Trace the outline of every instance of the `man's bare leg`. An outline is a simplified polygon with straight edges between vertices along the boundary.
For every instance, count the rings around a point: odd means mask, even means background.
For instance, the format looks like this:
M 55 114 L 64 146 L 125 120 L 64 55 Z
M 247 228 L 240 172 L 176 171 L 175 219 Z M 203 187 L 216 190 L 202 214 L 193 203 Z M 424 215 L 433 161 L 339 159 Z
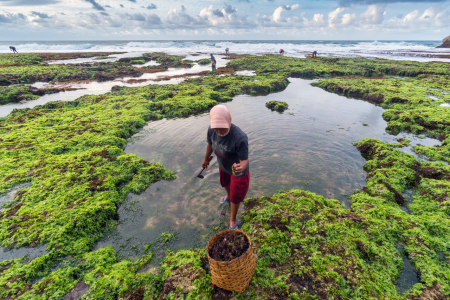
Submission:
M 240 204 L 235 204 L 231 202 L 231 212 L 230 223 L 230 227 L 233 228 L 235 227 L 237 222 L 236 221 L 237 212 L 238 212 Z
M 226 190 L 227 194 L 227 196 L 225 196 L 225 200 L 230 200 L 230 187 L 229 186 L 224 188 Z

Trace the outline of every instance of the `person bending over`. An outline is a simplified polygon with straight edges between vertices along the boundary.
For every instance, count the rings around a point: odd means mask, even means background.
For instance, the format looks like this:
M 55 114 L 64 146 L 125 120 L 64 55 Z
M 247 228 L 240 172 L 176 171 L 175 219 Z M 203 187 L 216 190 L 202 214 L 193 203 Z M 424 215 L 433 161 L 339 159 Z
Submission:
M 282 49 L 279 50 L 280 55 L 284 55 L 284 52 L 286 52 Z
M 313 51 L 312 58 L 316 58 L 317 56 L 317 51 Z
M 202 168 L 208 168 L 210 162 L 209 157 L 213 152 L 216 154 L 219 165 L 220 184 L 225 190 L 227 194 L 220 199 L 220 203 L 224 203 L 231 202 L 231 215 L 229 229 L 237 229 L 236 216 L 241 202 L 244 200 L 249 188 L 250 178 L 248 152 L 248 137 L 239 127 L 231 123 L 231 115 L 227 107 L 223 105 L 215 105 L 210 112 L 210 125 L 207 132 L 207 145 L 205 157 L 202 163 Z
M 15 47 L 11 46 L 9 47 L 12 52 L 13 50 L 13 53 L 18 53 L 18 52 Z

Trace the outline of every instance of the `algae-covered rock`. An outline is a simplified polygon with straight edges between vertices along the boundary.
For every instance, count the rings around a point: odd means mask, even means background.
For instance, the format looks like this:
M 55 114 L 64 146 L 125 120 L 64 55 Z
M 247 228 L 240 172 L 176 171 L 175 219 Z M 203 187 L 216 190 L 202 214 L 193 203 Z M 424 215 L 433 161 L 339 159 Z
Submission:
M 282 112 L 287 109 L 288 109 L 288 105 L 286 102 L 274 100 L 275 101 L 270 101 L 265 104 L 267 108 L 280 112 Z

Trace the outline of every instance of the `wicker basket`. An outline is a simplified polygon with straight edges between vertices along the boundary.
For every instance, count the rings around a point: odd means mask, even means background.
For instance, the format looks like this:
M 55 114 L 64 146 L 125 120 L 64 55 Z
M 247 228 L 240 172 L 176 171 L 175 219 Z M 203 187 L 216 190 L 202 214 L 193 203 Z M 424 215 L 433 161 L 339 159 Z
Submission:
M 249 284 L 251 279 L 254 274 L 256 266 L 256 262 L 249 237 L 241 230 L 233 230 L 227 229 L 216 234 L 207 242 L 207 249 L 208 257 L 212 278 L 212 283 L 217 286 L 226 290 L 242 293 Z M 239 257 L 229 261 L 217 261 L 209 256 L 209 251 L 212 246 L 216 242 L 218 238 L 226 234 L 237 231 L 240 232 L 246 236 L 249 242 L 249 247 L 246 252 Z

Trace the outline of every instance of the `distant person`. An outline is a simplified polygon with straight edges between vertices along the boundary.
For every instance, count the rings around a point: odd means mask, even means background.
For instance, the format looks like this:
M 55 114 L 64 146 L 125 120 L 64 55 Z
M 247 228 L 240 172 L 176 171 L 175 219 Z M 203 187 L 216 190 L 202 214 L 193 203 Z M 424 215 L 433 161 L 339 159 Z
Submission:
M 285 51 L 282 49 L 279 50 L 280 55 L 283 55 Z
M 12 52 L 13 50 L 13 53 L 18 53 L 18 52 L 15 47 L 11 46 L 9 47 Z
M 211 55 L 212 69 L 215 70 L 216 68 L 216 60 L 214 56 L 212 55 L 214 54 L 209 54 Z
M 229 50 L 228 46 L 225 50 L 227 56 L 229 54 Z
M 313 51 L 312 58 L 316 58 L 317 56 L 317 51 Z

